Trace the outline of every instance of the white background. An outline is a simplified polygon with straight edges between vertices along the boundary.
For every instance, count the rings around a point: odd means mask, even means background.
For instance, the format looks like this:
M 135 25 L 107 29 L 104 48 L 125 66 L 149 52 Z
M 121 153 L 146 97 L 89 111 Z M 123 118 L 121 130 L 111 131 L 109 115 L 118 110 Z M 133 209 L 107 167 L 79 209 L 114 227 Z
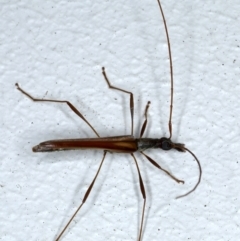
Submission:
M 149 122 L 145 137 L 168 137 L 168 123 L 170 92 L 170 81 L 167 45 L 164 28 L 157 1 L 153 0 L 129 1 L 23 1 L 1 1 L 0 24 L 0 116 L 0 240 L 54 240 L 77 207 L 94 176 L 102 157 L 102 151 L 77 151 L 46 153 L 33 153 L 30 148 L 40 142 L 51 139 L 96 137 L 91 129 L 64 104 L 44 103 L 35 103 L 16 90 L 14 85 L 17 81 L 26 91 L 39 98 L 52 98 L 71 101 L 102 136 L 109 136 L 130 134 L 129 95 L 108 88 L 101 73 L 101 67 L 105 66 L 107 74 L 113 85 L 133 92 L 135 99 L 135 137 L 139 136 L 145 105 L 150 99 Z M 177 200 L 176 196 L 185 193 L 195 185 L 198 177 L 197 165 L 189 154 L 156 150 L 147 152 L 152 158 L 176 176 L 187 181 L 184 185 L 177 184 L 137 153 L 137 157 L 147 193 L 147 202 L 143 240 L 205 240 L 237 240 L 240 236 L 240 166 L 239 162 L 240 150 L 240 109 L 239 104 L 240 82 L 240 14 L 240 5 L 238 0 L 220 1 L 169 1 L 162 1 L 169 31 L 173 58 L 174 78 L 173 141 L 185 143 L 187 147 L 195 153 L 201 162 L 203 170 L 202 182 L 196 191 L 187 197 Z M 99 177 L 86 204 L 65 234 L 62 240 L 137 240 L 142 204 L 136 168 L 131 156 L 122 154 L 108 154 Z

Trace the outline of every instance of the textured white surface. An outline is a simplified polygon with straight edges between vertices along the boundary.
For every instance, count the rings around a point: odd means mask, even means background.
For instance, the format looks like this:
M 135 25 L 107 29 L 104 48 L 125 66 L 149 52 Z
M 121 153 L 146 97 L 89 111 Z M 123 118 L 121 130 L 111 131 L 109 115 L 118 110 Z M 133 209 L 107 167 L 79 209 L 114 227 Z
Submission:
M 16 90 L 14 85 L 17 81 L 23 88 L 34 96 L 69 100 L 78 108 L 102 136 L 130 134 L 129 97 L 119 92 L 108 89 L 101 73 L 101 67 L 105 66 L 112 84 L 133 92 L 135 99 L 135 132 L 138 137 L 145 106 L 148 100 L 152 102 L 149 113 L 149 124 L 145 136 L 152 137 L 168 136 L 167 124 L 169 111 L 169 72 L 167 47 L 163 24 L 156 1 L 33 1 L 1 1 L 0 38 L 0 81 L 1 85 L 0 122 L 1 149 L 0 162 L 0 240 L 54 240 L 80 202 L 100 163 L 103 153 L 95 151 L 79 151 L 35 154 L 31 151 L 31 147 L 44 140 L 77 137 L 94 137 L 94 133 L 65 105 L 34 103 Z M 148 154 L 178 177 L 186 181 L 186 185 L 179 185 L 149 164 L 143 157 L 137 156 L 147 192 L 147 208 L 143 240 L 169 240 L 234 241 L 240 238 L 240 166 L 239 162 L 240 150 L 240 109 L 239 104 L 240 82 L 240 34 L 239 1 L 168 1 L 162 2 L 167 21 L 172 48 L 175 84 L 173 118 L 173 141 L 182 142 L 199 157 L 203 168 L 203 177 L 199 188 L 188 197 L 178 200 L 173 197 L 188 191 L 195 184 L 198 174 L 197 166 L 190 155 L 173 152 L 153 151 Z M 133 159 L 126 155 L 108 154 L 98 180 L 86 204 L 64 236 L 63 240 L 137 240 L 142 201 Z

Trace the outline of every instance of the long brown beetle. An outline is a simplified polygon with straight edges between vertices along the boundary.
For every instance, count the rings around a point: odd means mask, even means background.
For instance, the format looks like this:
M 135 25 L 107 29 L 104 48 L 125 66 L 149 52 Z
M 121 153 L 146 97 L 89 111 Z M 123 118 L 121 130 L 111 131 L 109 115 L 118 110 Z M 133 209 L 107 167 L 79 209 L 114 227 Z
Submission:
M 145 120 L 142 126 L 139 139 L 133 136 L 134 118 L 133 119 L 134 111 L 134 98 L 133 93 L 117 87 L 112 86 L 106 74 L 104 66 L 102 69 L 102 73 L 109 88 L 114 89 L 129 94 L 130 98 L 131 129 L 131 135 L 110 137 L 101 137 L 93 127 L 77 109 L 68 101 L 63 100 L 43 99 L 34 98 L 20 87 L 16 82 L 17 89 L 32 100 L 40 102 L 47 102 L 64 103 L 68 105 L 74 113 L 80 117 L 93 131 L 97 136 L 97 138 L 73 139 L 51 140 L 43 142 L 33 147 L 33 152 L 46 152 L 81 149 L 98 149 L 103 150 L 103 157 L 97 172 L 92 182 L 88 188 L 83 198 L 82 202 L 77 209 L 56 239 L 56 241 L 60 240 L 60 239 L 74 218 L 88 198 L 100 171 L 103 163 L 106 156 L 107 152 L 127 153 L 131 155 L 136 165 L 138 174 L 141 193 L 143 198 L 143 202 L 139 234 L 138 237 L 138 241 L 141 241 L 143 227 L 146 202 L 146 196 L 145 189 L 137 161 L 133 153 L 138 151 L 152 164 L 159 169 L 163 171 L 174 180 L 179 183 L 184 183 L 184 181 L 177 178 L 163 168 L 155 161 L 150 157 L 144 153 L 145 150 L 153 148 L 159 148 L 166 151 L 174 149 L 180 152 L 188 152 L 193 156 L 197 163 L 199 168 L 199 177 L 197 183 L 190 191 L 183 195 L 176 197 L 180 198 L 188 195 L 196 189 L 201 180 L 202 171 L 200 163 L 195 154 L 185 147 L 185 145 L 180 143 L 175 143 L 171 141 L 172 135 L 172 122 L 173 100 L 173 72 L 171 50 L 169 36 L 164 14 L 159 0 L 157 0 L 163 20 L 166 34 L 168 47 L 170 68 L 171 84 L 170 110 L 168 126 L 169 130 L 169 138 L 163 137 L 159 139 L 151 138 L 142 138 L 148 122 L 147 113 L 151 102 L 147 103 L 145 110 Z

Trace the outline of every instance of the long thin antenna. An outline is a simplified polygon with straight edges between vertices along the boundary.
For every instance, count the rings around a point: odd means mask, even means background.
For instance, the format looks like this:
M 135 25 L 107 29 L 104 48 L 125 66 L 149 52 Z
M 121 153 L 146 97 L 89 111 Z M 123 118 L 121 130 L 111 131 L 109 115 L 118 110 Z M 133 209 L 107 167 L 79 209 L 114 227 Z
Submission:
M 194 191 L 195 191 L 199 184 L 200 184 L 202 175 L 202 170 L 200 162 L 193 152 L 192 152 L 188 149 L 186 147 L 182 147 L 183 149 L 184 150 L 188 152 L 194 157 L 196 162 L 197 162 L 199 169 L 199 177 L 197 182 L 193 188 L 193 189 L 186 193 L 182 195 L 176 197 L 176 199 L 178 199 L 184 197 L 188 195 Z
M 172 135 L 172 117 L 173 101 L 173 68 L 172 61 L 171 50 L 169 36 L 166 22 L 162 7 L 161 6 L 160 0 L 157 0 L 160 9 L 164 24 L 166 36 L 167 38 L 168 47 L 169 57 L 170 68 L 171 84 L 171 96 L 170 107 L 169 124 L 168 122 L 169 127 L 169 131 L 170 135 L 169 139 L 171 139 Z

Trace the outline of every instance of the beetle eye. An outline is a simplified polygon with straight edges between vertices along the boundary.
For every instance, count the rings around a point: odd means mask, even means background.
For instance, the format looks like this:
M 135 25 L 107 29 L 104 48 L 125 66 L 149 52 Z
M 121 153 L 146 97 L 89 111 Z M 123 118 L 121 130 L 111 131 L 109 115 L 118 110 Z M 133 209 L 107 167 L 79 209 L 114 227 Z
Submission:
M 170 144 L 169 140 L 164 140 L 162 143 L 162 149 L 165 150 L 170 150 L 172 147 L 171 142 Z

